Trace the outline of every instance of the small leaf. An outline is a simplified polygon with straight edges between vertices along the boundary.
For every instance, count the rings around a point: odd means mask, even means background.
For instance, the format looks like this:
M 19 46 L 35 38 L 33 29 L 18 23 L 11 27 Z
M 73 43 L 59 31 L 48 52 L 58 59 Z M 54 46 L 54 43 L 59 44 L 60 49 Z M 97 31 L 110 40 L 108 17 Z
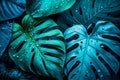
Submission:
M 63 35 L 61 31 L 57 29 L 57 25 L 53 20 L 49 19 L 33 19 L 31 16 L 27 15 L 23 18 L 22 23 L 22 27 L 18 24 L 17 23 L 13 24 L 13 34 L 12 41 L 9 47 L 9 54 L 11 58 L 22 70 L 26 71 L 30 71 L 34 73 L 36 73 L 43 76 L 49 76 L 60 79 L 61 80 L 62 76 L 62 74 L 65 58 L 65 46 L 64 39 Z
M 6 22 L 1 24 L 0 25 L 0 57 L 2 55 L 6 48 L 11 38 L 12 32 L 12 23 Z
M 49 15 L 59 13 L 64 11 L 68 9 L 74 4 L 76 0 L 27 0 L 27 7 L 26 5 L 27 9 L 26 8 L 27 12 L 27 13 L 31 14 L 34 18 L 42 17 L 49 16 Z
M 65 75 L 67 76 L 68 80 L 98 80 L 96 79 L 105 80 L 110 80 L 111 73 L 112 74 L 116 74 L 118 71 L 120 66 L 119 63 L 118 59 L 120 58 L 120 31 L 115 25 L 110 22 L 102 21 L 98 21 L 95 26 L 95 28 L 92 24 L 91 27 L 94 27 L 92 31 L 88 36 L 88 34 L 84 26 L 82 25 L 75 25 L 72 27 L 67 29 L 64 34 L 67 42 L 67 56 L 65 66 Z
M 25 9 L 26 1 L 24 0 L 1 0 L 0 3 L 0 13 L 1 11 L 0 17 L 0 21 L 2 21 L 14 18 L 19 16 L 23 13 Z
M 118 23 L 116 24 L 120 25 L 120 0 L 77 0 L 75 4 L 68 10 L 62 13 L 60 13 L 58 18 L 57 19 L 58 26 L 59 24 L 61 28 L 62 26 L 63 31 L 64 30 L 69 27 L 73 26 L 73 24 L 83 24 L 87 29 L 89 24 L 90 25 L 91 23 L 95 23 L 100 20 L 104 20 L 113 22 L 114 23 Z

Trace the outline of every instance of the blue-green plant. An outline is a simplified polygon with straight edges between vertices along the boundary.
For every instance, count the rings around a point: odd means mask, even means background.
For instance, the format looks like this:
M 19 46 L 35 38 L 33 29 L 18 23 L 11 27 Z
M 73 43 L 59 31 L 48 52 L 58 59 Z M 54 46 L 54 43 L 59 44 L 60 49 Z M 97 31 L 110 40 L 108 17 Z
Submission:
M 8 45 L 11 38 L 12 32 L 12 23 L 6 22 L 2 23 L 0 25 L 0 57 L 1 57 L 5 50 L 7 46 Z
M 48 18 L 41 19 L 35 19 L 30 16 L 31 15 L 27 15 L 23 18 L 22 23 L 21 27 L 19 24 L 15 23 L 13 25 L 13 32 L 12 41 L 9 47 L 9 54 L 11 58 L 22 70 L 26 71 L 30 71 L 37 74 L 44 76 L 50 76 L 56 78 L 57 78 L 60 80 L 62 80 L 62 75 L 65 58 L 65 47 L 64 38 L 62 32 L 58 29 L 57 28 L 57 24 L 52 20 Z
M 105 80 L 110 80 L 111 74 L 110 70 L 114 71 L 112 72 L 116 74 L 119 70 L 120 65 L 118 59 L 117 60 L 118 55 L 120 58 L 120 42 L 117 40 L 120 40 L 120 31 L 113 23 L 105 21 L 99 21 L 94 25 L 89 25 L 89 27 L 94 27 L 91 33 L 88 34 L 88 33 L 85 27 L 81 24 L 75 25 L 72 27 L 67 29 L 64 34 L 67 42 L 67 55 L 64 72 L 65 72 L 65 76 L 69 79 L 67 80 L 98 80 L 96 79 Z
M 26 8 L 25 4 L 26 6 L 26 0 L 1 0 L 0 3 L 0 13 L 1 11 L 0 16 L 0 21 L 4 21 L 10 19 L 15 18 L 19 16 L 25 11 L 25 6 Z
M 87 29 L 90 27 L 88 27 L 91 23 L 95 23 L 99 20 L 101 20 L 112 21 L 110 22 L 117 24 L 115 25 L 120 25 L 120 0 L 77 0 L 76 2 L 69 10 L 65 11 L 62 13 L 58 15 L 57 22 L 63 30 L 63 31 L 69 27 L 73 26 L 75 24 L 80 24 L 84 25 Z
M 62 12 L 70 8 L 76 1 L 77 0 L 27 0 L 26 11 L 27 13 L 31 15 L 35 18 L 38 18 L 47 16 L 58 13 Z

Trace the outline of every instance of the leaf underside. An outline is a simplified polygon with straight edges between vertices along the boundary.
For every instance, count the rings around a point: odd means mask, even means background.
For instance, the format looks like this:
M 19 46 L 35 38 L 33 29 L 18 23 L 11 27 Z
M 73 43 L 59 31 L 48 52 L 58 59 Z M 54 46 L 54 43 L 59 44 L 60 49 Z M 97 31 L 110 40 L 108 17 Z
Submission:
M 65 46 L 64 39 L 63 35 L 61 31 L 57 29 L 57 25 L 53 20 L 49 19 L 33 19 L 31 16 L 27 15 L 23 18 L 22 23 L 22 28 L 19 24 L 15 23 L 13 26 L 13 34 L 12 41 L 9 47 L 9 54 L 11 58 L 21 69 L 26 71 L 30 71 L 37 74 L 44 76 L 49 76 L 60 79 L 61 80 L 62 76 L 62 72 L 64 64 L 65 58 Z
M 61 26 L 59 27 L 63 29 L 63 31 L 69 27 L 73 26 L 75 24 L 83 24 L 86 28 L 90 28 L 88 27 L 91 23 L 95 23 L 99 20 L 111 21 L 112 23 L 116 23 L 115 24 L 120 26 L 120 0 L 77 0 L 75 4 L 68 10 L 58 15 L 57 21 L 56 22 Z
M 65 72 L 65 74 L 68 79 L 69 80 L 98 80 L 96 79 L 105 80 L 111 80 L 110 77 L 112 74 L 116 74 L 118 72 L 120 65 L 119 66 L 120 50 L 120 31 L 113 23 L 105 21 L 99 21 L 95 24 L 95 28 L 93 25 L 90 25 L 90 27 L 94 27 L 91 33 L 89 35 L 87 32 L 84 26 L 82 25 L 75 25 L 72 27 L 67 29 L 64 34 L 65 38 L 67 42 L 67 55 L 64 72 Z

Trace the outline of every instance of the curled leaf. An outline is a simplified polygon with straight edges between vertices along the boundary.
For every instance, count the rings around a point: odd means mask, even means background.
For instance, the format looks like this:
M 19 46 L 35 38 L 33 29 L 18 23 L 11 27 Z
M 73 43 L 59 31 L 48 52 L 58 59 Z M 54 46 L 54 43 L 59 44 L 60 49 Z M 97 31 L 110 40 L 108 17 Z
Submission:
M 27 13 L 31 14 L 34 18 L 42 17 L 49 16 L 49 15 L 59 13 L 68 9 L 74 4 L 76 0 L 27 0 L 27 7 L 26 5 L 27 9 L 26 8 L 27 12 Z
M 120 65 L 119 66 L 120 50 L 120 31 L 115 25 L 110 22 L 103 21 L 99 21 L 95 24 L 95 28 L 93 25 L 90 25 L 90 27 L 94 27 L 91 33 L 89 35 L 87 32 L 84 26 L 82 25 L 74 25 L 74 26 L 70 28 L 65 31 L 65 39 L 66 39 L 68 43 L 67 44 L 67 57 L 65 65 L 65 74 L 68 79 L 69 80 L 98 80 L 96 79 L 105 80 L 110 80 L 110 78 L 111 74 L 115 74 L 118 72 Z
M 33 19 L 31 16 L 27 15 L 23 18 L 22 23 L 22 27 L 18 24 L 17 23 L 13 24 L 13 34 L 12 41 L 9 47 L 9 54 L 11 58 L 22 70 L 26 71 L 30 71 L 34 73 L 36 73 L 43 76 L 50 76 L 55 78 L 62 79 L 62 74 L 65 58 L 65 47 L 64 38 L 62 33 L 58 28 L 57 30 L 57 25 L 53 20 L 49 19 Z

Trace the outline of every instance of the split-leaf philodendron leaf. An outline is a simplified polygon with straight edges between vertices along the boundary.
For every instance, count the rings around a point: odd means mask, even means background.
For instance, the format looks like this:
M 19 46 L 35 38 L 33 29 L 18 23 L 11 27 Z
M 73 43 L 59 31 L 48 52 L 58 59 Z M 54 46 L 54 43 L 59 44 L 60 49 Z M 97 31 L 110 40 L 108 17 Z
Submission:
M 27 7 L 26 5 L 27 9 L 26 8 L 27 12 L 27 13 L 31 14 L 34 18 L 43 17 L 53 14 L 55 14 L 61 12 L 70 8 L 76 1 L 77 0 L 27 0 Z
M 68 10 L 62 13 L 61 12 L 58 19 L 57 17 L 58 21 L 57 22 L 63 29 L 66 28 L 73 26 L 73 24 L 82 24 L 86 27 L 88 27 L 88 25 L 92 23 L 96 23 L 99 20 L 103 20 L 110 21 L 114 23 L 116 23 L 120 25 L 120 0 L 77 0 L 75 4 Z
M 0 16 L 0 21 L 2 21 L 14 18 L 20 16 L 25 10 L 26 0 L 0 0 L 0 13 L 1 11 Z
M 69 80 L 98 80 L 96 79 L 105 80 L 111 80 L 110 77 L 110 75 L 118 72 L 120 66 L 119 63 L 118 59 L 120 56 L 120 31 L 115 25 L 110 22 L 103 21 L 99 21 L 95 24 L 95 28 L 93 25 L 90 25 L 90 27 L 94 27 L 91 33 L 89 34 L 87 33 L 86 28 L 82 25 L 75 25 L 72 27 L 66 30 L 64 34 L 67 42 L 67 57 L 65 65 L 65 74 L 68 79 Z
M 10 39 L 11 39 L 12 31 L 12 23 L 6 22 L 5 23 L 1 23 L 0 26 L 0 57 L 2 55 L 6 48 L 9 43 Z
M 23 18 L 22 23 L 22 27 L 18 24 L 17 23 L 13 24 L 13 34 L 12 41 L 9 47 L 9 54 L 11 58 L 21 69 L 26 71 L 30 71 L 34 73 L 36 73 L 43 76 L 50 76 L 56 78 L 57 78 L 60 80 L 62 79 L 62 74 L 65 58 L 65 47 L 64 38 L 62 33 L 58 28 L 57 30 L 57 25 L 53 20 L 49 19 L 34 19 L 29 15 L 27 15 Z

